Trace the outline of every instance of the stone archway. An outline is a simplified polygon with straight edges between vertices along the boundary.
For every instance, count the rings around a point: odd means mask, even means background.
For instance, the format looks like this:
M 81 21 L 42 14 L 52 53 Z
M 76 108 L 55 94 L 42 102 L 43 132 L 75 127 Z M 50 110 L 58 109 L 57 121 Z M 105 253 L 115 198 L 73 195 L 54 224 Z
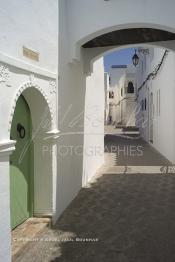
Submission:
M 59 68 L 58 72 L 59 76 L 58 82 L 59 90 L 59 95 L 58 99 L 61 110 L 60 114 L 63 118 L 70 104 L 72 106 L 68 116 L 61 125 L 60 129 L 69 134 L 63 142 L 65 145 L 67 142 L 75 147 L 80 145 L 84 148 L 85 142 L 74 133 L 81 131 L 84 137 L 84 133 L 89 130 L 89 120 L 87 117 L 87 130 L 85 126 L 85 120 L 81 126 L 81 130 L 78 125 L 73 132 L 69 125 L 69 120 L 74 118 L 81 113 L 85 111 L 86 97 L 88 91 L 87 80 L 90 83 L 89 90 L 93 92 L 93 97 L 89 93 L 89 98 L 97 99 L 99 102 L 98 90 L 91 85 L 90 80 L 93 73 L 91 65 L 97 58 L 102 56 L 105 52 L 113 50 L 115 46 L 107 46 L 91 48 L 82 48 L 88 42 L 110 32 L 138 28 L 148 28 L 156 30 L 161 30 L 175 34 L 175 21 L 173 11 L 175 7 L 175 3 L 171 1 L 166 2 L 161 0 L 156 1 L 146 0 L 148 1 L 140 0 L 142 1 L 133 0 L 117 1 L 113 0 L 109 1 L 99 0 L 82 0 L 70 1 L 69 5 L 65 0 L 60 0 L 59 5 L 60 9 L 59 38 Z M 83 170 L 82 165 L 82 158 L 74 156 L 73 157 L 65 156 L 62 162 L 62 167 L 61 172 L 66 175 L 62 175 L 62 183 L 63 189 L 61 193 L 61 198 L 65 200 L 62 206 L 62 211 L 71 202 L 81 187 L 81 176 L 88 178 L 87 171 L 92 164 L 91 157 Z M 175 50 L 175 40 L 166 41 L 152 42 L 150 44 L 172 50 Z M 72 174 L 72 170 L 76 170 L 76 179 Z M 117 48 L 123 48 L 122 43 L 118 43 Z M 127 42 L 128 46 L 132 46 L 134 42 Z M 93 142 L 93 148 L 97 140 L 95 136 Z M 95 168 L 90 172 L 94 175 Z M 149 44 L 150 37 L 145 44 Z M 92 162 L 96 162 L 95 155 Z M 166 40 L 164 37 L 158 40 Z M 96 129 L 96 135 L 100 132 Z M 90 147 L 88 142 L 87 147 Z M 70 189 L 70 184 L 72 185 Z
M 84 44 L 83 45 L 84 48 L 93 48 L 97 47 L 120 46 L 132 44 L 149 43 L 154 43 L 158 42 L 175 40 L 175 35 L 174 33 L 163 30 L 151 28 L 128 28 L 109 32 L 101 35 L 92 39 Z
M 85 107 L 88 103 L 86 99 L 88 92 L 91 88 L 94 95 L 89 95 L 89 99 L 96 97 L 97 100 L 100 101 L 98 94 L 96 95 L 97 89 L 93 88 L 90 80 L 93 75 L 93 62 L 102 57 L 104 53 L 112 51 L 116 48 L 121 49 L 126 47 L 142 45 L 142 40 L 147 45 L 157 46 L 171 50 L 175 50 L 175 42 L 174 38 L 175 30 L 175 19 L 170 19 L 164 15 L 165 10 L 173 15 L 172 11 L 175 6 L 174 2 L 169 5 L 161 0 L 159 0 L 159 9 L 156 4 L 151 1 L 131 1 L 114 1 L 92 0 L 94 1 L 77 0 L 73 3 L 66 4 L 63 0 L 59 2 L 61 11 L 60 16 L 60 20 L 59 65 L 59 78 L 58 82 L 61 99 L 59 96 L 59 106 L 63 109 L 65 104 L 72 105 L 71 112 L 69 112 L 69 118 L 73 118 L 75 114 L 79 115 L 81 111 L 86 113 Z M 114 43 L 108 42 L 108 45 L 98 45 L 91 48 L 86 44 L 92 41 L 96 41 L 98 37 L 105 36 L 106 40 L 114 37 L 110 33 L 114 32 L 122 38 L 122 34 L 123 30 L 127 30 L 127 34 L 138 28 L 143 32 L 142 39 L 137 39 L 137 41 L 119 42 Z M 79 180 L 72 179 L 71 172 L 71 168 L 65 164 L 64 171 L 69 174 L 69 179 L 63 179 L 63 185 L 65 189 L 63 196 L 67 199 L 66 204 L 70 202 L 80 188 Z M 65 163 L 69 161 L 71 167 L 80 167 L 76 177 L 86 177 L 88 181 L 88 170 L 89 166 L 93 166 L 92 161 L 96 163 L 96 155 L 91 162 L 90 156 L 88 163 L 83 170 L 81 163 L 82 159 L 78 158 L 64 158 Z M 83 129 L 84 135 L 84 141 L 76 142 L 75 135 L 71 133 L 69 140 L 70 144 L 77 145 L 81 144 L 84 149 L 85 134 L 90 130 L 87 122 L 87 129 L 84 117 Z M 64 132 L 70 133 L 70 129 L 68 121 L 63 128 Z M 69 185 L 67 181 L 71 181 L 75 188 L 70 194 Z M 100 144 L 102 145 L 102 141 L 97 144 L 97 139 L 94 137 L 93 147 Z M 155 39 L 152 34 L 155 30 L 158 34 Z M 69 39 L 68 43 L 64 41 L 60 39 Z M 85 147 L 92 146 L 88 142 Z M 95 130 L 97 136 L 100 130 Z M 91 13 L 90 19 L 87 10 Z M 87 85 L 87 80 L 90 85 L 88 89 Z M 93 174 L 96 167 L 90 172 Z M 63 205 L 65 209 L 67 204 Z M 150 29 L 149 33 L 146 29 Z M 66 108 L 62 115 L 66 112 Z M 101 19 L 102 16 L 106 19 Z M 137 31 L 137 36 L 140 34 Z M 106 39 L 106 34 L 109 34 Z M 146 36 L 148 32 L 149 37 Z M 84 92 L 86 89 L 86 95 Z M 155 18 L 155 13 L 157 14 Z
M 131 47 L 144 46 L 149 48 L 150 47 L 166 48 L 166 50 L 175 51 L 175 30 L 169 27 L 161 26 L 157 24 L 145 23 L 135 24 L 131 23 L 129 24 L 124 24 L 116 25 L 112 27 L 105 27 L 99 30 L 92 32 L 80 40 L 76 44 L 76 51 L 77 59 L 81 61 L 85 73 L 87 78 L 91 77 L 93 75 L 94 65 L 98 59 L 100 59 L 105 53 L 109 53 L 117 50 Z M 86 141 L 86 133 L 88 133 L 88 129 L 85 124 L 84 128 L 85 132 L 84 136 Z M 99 161 L 94 159 L 90 160 L 93 166 L 93 163 Z M 86 95 L 85 100 L 85 105 L 89 103 Z M 93 130 L 98 136 L 98 130 Z M 101 107 L 101 113 L 105 109 Z M 101 145 L 103 145 L 103 141 L 101 138 Z M 90 88 L 86 85 L 86 90 Z M 100 98 L 100 92 L 99 95 Z M 101 128 L 102 131 L 102 125 Z

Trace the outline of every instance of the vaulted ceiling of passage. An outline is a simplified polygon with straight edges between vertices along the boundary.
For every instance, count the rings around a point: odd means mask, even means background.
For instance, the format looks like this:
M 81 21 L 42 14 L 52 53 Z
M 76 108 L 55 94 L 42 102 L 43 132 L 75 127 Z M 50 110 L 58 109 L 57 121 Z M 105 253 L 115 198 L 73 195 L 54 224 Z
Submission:
M 83 45 L 84 48 L 91 48 L 100 47 L 113 46 L 142 43 L 153 42 L 164 41 L 171 40 L 175 40 L 175 34 L 162 30 L 155 29 L 149 28 L 134 28 L 132 29 L 126 29 L 114 31 L 99 36 L 91 40 Z

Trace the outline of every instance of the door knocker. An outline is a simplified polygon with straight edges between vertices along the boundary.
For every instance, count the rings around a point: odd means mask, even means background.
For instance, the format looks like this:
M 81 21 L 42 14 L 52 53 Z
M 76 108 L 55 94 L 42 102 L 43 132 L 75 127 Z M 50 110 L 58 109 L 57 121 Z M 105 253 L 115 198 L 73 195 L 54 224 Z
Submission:
M 19 134 L 19 137 L 23 139 L 25 136 L 26 132 L 24 126 L 22 126 L 19 122 L 17 125 L 17 130 Z

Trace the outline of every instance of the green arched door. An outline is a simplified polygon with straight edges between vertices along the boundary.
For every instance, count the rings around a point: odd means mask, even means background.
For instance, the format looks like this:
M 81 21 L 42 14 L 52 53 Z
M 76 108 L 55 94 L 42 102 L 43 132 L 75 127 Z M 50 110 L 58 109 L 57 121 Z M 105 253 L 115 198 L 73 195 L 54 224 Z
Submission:
M 12 140 L 16 140 L 16 148 L 10 158 L 10 188 L 11 224 L 11 228 L 14 228 L 23 222 L 28 218 L 33 215 L 33 148 L 31 140 L 31 132 L 32 128 L 31 123 L 31 116 L 29 108 L 23 96 L 20 96 L 17 102 L 12 123 L 11 132 L 10 136 Z

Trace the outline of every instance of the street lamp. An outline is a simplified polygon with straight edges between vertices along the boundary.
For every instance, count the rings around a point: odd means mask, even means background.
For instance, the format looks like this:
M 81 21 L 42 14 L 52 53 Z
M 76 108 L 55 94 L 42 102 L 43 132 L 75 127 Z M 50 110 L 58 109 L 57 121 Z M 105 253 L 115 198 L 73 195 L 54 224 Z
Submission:
M 135 53 L 132 58 L 133 65 L 136 67 L 137 66 L 139 62 L 139 58 L 136 52 L 136 48 L 135 50 Z

